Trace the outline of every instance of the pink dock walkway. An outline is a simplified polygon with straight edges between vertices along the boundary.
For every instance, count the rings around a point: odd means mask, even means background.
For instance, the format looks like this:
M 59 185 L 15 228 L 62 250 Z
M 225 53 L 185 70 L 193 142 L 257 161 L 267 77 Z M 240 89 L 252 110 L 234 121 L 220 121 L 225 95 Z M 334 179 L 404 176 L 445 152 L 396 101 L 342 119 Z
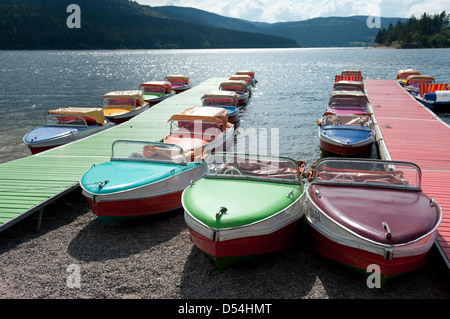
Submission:
M 443 122 L 432 112 L 418 102 L 393 80 L 375 80 L 365 79 L 367 93 L 371 103 L 376 123 L 380 153 L 381 158 L 391 160 L 408 161 L 418 164 L 422 171 L 422 189 L 429 196 L 434 199 L 441 205 L 443 212 L 443 218 L 437 234 L 436 244 L 450 269 L 450 140 L 450 126 Z

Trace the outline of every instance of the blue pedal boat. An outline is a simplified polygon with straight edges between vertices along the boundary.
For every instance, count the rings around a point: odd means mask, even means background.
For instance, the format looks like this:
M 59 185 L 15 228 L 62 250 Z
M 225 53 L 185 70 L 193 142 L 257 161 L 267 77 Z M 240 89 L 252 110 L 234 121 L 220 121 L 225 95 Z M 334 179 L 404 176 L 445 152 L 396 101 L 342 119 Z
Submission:
M 83 194 L 87 199 L 93 213 L 99 217 L 102 222 L 109 225 L 122 225 L 142 217 L 171 211 L 181 207 L 181 196 L 184 189 L 203 176 L 204 168 L 201 158 L 193 162 L 187 161 L 182 148 L 176 145 L 156 142 L 145 142 L 120 140 L 113 143 L 111 161 L 94 166 L 82 175 L 80 179 L 80 184 Z
M 358 156 L 370 154 L 375 139 L 372 118 L 368 115 L 341 115 L 330 113 L 325 113 L 323 117 L 316 123 L 319 125 L 319 145 L 322 150 L 334 154 L 348 156 Z
M 206 93 L 202 96 L 202 105 L 209 107 L 220 107 L 226 109 L 228 114 L 228 121 L 232 123 L 237 123 L 239 120 L 239 103 L 237 93 L 232 91 L 213 90 Z
M 104 117 L 103 109 L 99 108 L 68 107 L 48 111 L 45 118 L 46 124 L 31 131 L 24 136 L 23 140 L 30 150 L 32 154 L 36 154 L 89 136 L 105 130 L 115 125 Z

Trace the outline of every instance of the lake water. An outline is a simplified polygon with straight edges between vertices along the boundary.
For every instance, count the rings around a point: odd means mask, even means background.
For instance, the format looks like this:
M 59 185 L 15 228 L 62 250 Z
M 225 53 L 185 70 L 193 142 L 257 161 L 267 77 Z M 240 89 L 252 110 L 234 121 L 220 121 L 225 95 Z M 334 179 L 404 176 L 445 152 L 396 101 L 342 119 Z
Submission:
M 33 128 L 44 124 L 44 115 L 47 110 L 62 107 L 101 107 L 100 98 L 109 91 L 136 89 L 145 81 L 162 80 L 169 74 L 188 74 L 193 87 L 212 77 L 227 77 L 242 69 L 253 69 L 259 82 L 249 103 L 242 112 L 240 126 L 242 130 L 256 129 L 261 139 L 267 131 L 268 150 L 273 149 L 272 137 L 279 141 L 279 154 L 312 164 L 321 157 L 318 141 L 316 120 L 325 112 L 335 76 L 345 69 L 360 69 L 366 79 L 395 79 L 398 69 L 413 68 L 435 78 L 437 83 L 450 82 L 450 49 L 392 50 L 386 49 L 343 48 L 316 48 L 312 49 L 186 50 L 134 50 L 112 51 L 0 51 L 0 163 L 31 155 L 21 138 Z M 438 114 L 445 122 L 450 123 L 449 114 Z

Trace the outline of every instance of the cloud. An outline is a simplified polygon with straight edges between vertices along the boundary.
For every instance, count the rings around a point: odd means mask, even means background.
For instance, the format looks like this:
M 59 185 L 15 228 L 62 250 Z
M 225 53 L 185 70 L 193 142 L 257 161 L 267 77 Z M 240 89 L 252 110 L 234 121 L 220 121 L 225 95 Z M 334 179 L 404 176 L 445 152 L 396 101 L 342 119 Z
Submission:
M 440 13 L 448 9 L 448 0 L 376 0 L 321 0 L 317 1 L 309 0 L 229 0 L 221 2 L 214 0 L 135 0 L 139 3 L 154 6 L 161 6 L 170 5 L 196 8 L 229 17 L 238 18 L 253 21 L 274 23 L 275 22 L 298 21 L 317 17 L 367 15 L 389 17 L 399 17 L 408 18 L 412 15 L 419 17 L 425 12 L 432 14 Z

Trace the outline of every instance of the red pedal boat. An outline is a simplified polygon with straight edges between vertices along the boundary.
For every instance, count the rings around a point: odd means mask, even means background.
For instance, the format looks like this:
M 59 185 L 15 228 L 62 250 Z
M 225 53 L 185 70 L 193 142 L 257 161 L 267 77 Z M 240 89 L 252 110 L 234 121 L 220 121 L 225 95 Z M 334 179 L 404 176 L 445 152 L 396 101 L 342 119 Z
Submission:
M 415 269 L 425 264 L 428 251 L 435 242 L 436 230 L 442 220 L 442 211 L 439 204 L 422 192 L 420 185 L 421 169 L 413 163 L 363 159 L 344 159 L 328 158 L 317 162 L 312 182 L 306 193 L 305 208 L 305 216 L 312 230 L 313 246 L 321 255 L 366 272 L 370 265 L 378 265 L 383 280 Z

